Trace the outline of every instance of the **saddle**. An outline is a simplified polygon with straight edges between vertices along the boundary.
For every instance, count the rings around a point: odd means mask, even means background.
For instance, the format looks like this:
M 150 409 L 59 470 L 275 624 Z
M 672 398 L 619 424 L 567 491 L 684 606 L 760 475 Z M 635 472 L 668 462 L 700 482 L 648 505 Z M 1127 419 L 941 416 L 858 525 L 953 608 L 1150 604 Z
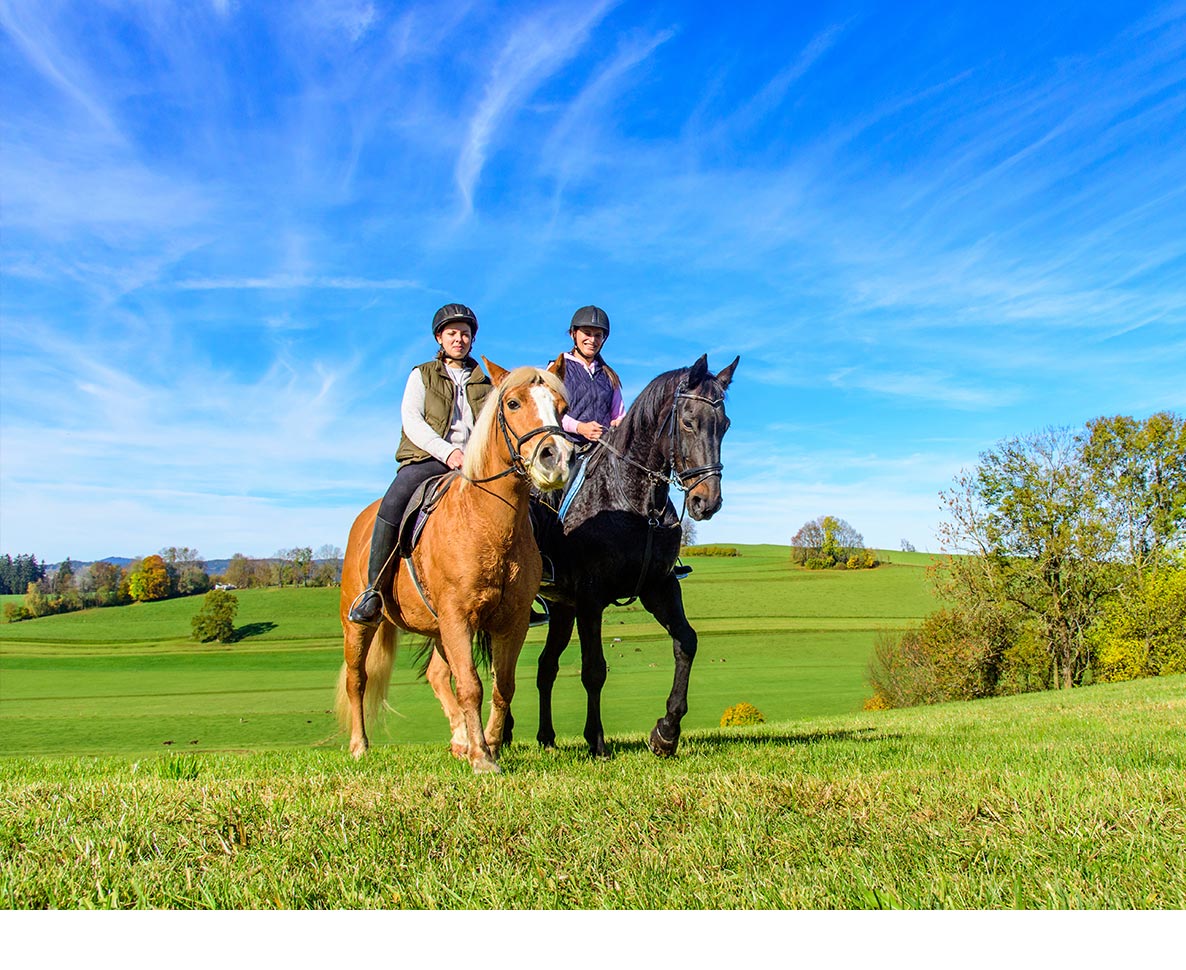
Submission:
M 398 534 L 397 547 L 399 556 L 405 559 L 409 557 L 419 540 L 429 516 L 435 509 L 453 482 L 461 474 L 457 469 L 427 479 L 414 490 L 401 519 Z

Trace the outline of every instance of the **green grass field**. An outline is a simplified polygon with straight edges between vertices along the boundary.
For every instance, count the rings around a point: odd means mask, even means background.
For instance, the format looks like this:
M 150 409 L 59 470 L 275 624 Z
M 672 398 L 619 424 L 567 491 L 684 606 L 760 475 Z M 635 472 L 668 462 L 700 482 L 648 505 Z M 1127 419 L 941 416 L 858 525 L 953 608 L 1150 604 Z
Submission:
M 189 639 L 190 618 L 201 606 L 201 597 L 88 611 L 0 626 L 0 751 L 4 754 L 142 754 L 179 748 L 206 751 L 244 750 L 341 744 L 330 708 L 341 652 L 336 589 L 241 590 L 236 625 L 245 637 L 233 645 L 199 645 Z M 690 692 L 689 729 L 715 727 L 725 707 L 748 700 L 773 720 L 858 711 L 869 691 L 864 678 L 875 630 L 915 621 L 934 608 L 919 565 L 928 558 L 894 553 L 914 561 L 867 571 L 807 572 L 789 568 L 785 546 L 745 546 L 739 559 L 691 559 L 696 571 L 684 584 L 685 605 L 701 640 Z M 607 611 L 604 632 L 610 678 L 603 698 L 608 737 L 648 730 L 663 710 L 672 675 L 671 639 L 638 604 Z M 392 686 L 391 702 L 396 712 L 373 732 L 375 743 L 420 743 L 447 739 L 446 723 L 428 686 L 413 675 L 413 649 L 404 649 Z M 555 695 L 557 729 L 561 736 L 581 736 L 585 694 L 579 680 L 579 646 L 574 643 L 564 655 Z M 533 629 L 519 664 L 516 737 L 533 740 L 536 726 L 534 676 L 544 631 Z
M 663 706 L 671 675 L 670 641 L 639 609 L 611 609 L 604 629 L 611 671 L 604 712 L 614 757 L 591 762 L 580 739 L 584 701 L 575 646 L 566 655 L 557 692 L 560 748 L 546 753 L 534 745 L 534 663 L 543 632 L 533 631 L 519 674 L 517 742 L 503 752 L 504 775 L 478 777 L 448 754 L 446 726 L 428 687 L 413 678 L 408 650 L 392 684 L 395 713 L 375 733 L 376 747 L 359 763 L 349 758 L 328 709 L 340 658 L 334 590 L 265 590 L 240 593 L 240 643 L 202 646 L 186 639 L 198 599 L 96 611 L 0 626 L 0 860 L 0 908 L 828 909 L 896 907 L 962 909 L 1178 909 L 1186 907 L 1186 676 L 901 711 L 863 712 L 864 676 L 875 630 L 909 624 L 933 609 L 919 555 L 870 572 L 803 572 L 787 568 L 785 547 L 758 546 L 736 559 L 697 559 L 684 596 L 701 641 L 680 757 L 659 761 L 647 751 L 644 737 Z M 716 727 L 723 708 L 744 699 L 764 710 L 768 723 L 745 730 Z

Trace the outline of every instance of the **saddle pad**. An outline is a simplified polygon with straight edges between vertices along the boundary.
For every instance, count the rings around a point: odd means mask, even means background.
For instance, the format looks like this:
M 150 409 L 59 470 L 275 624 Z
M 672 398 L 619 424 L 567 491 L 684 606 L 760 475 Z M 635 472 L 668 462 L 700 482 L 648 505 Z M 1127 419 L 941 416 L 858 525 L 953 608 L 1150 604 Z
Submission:
M 457 469 L 427 479 L 414 490 L 401 520 L 398 547 L 401 558 L 408 558 L 418 542 L 428 518 L 455 479 L 461 475 Z

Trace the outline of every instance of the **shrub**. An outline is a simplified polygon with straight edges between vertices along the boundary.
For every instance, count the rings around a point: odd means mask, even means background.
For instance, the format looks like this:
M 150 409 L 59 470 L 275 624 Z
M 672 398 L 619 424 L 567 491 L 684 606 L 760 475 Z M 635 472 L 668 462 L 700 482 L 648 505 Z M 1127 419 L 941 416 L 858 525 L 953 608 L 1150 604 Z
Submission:
M 726 709 L 722 715 L 720 722 L 720 727 L 736 727 L 760 724 L 765 722 L 765 717 L 757 708 L 746 702 L 741 702 Z
M 1009 632 L 999 625 L 982 622 L 969 615 L 949 610 L 941 610 L 928 616 L 920 627 L 899 633 L 884 631 L 877 634 L 869 670 L 869 680 L 876 696 L 889 707 L 904 707 L 989 696 L 996 693 Z
M 237 599 L 232 593 L 215 589 L 205 595 L 202 608 L 192 619 L 193 639 L 203 642 L 213 641 L 230 642 L 234 636 L 233 620 L 237 611 L 238 603 Z
M 1087 636 L 1095 653 L 1095 674 L 1100 681 L 1120 681 L 1144 677 L 1186 672 L 1186 568 L 1170 568 L 1147 574 L 1130 594 L 1110 600 Z
M 33 615 L 24 605 L 13 602 L 9 602 L 4 605 L 4 615 L 6 622 L 12 623 L 32 619 Z
M 680 553 L 681 557 L 738 557 L 740 554 L 736 547 L 712 545 L 704 546 L 689 546 L 681 547 Z

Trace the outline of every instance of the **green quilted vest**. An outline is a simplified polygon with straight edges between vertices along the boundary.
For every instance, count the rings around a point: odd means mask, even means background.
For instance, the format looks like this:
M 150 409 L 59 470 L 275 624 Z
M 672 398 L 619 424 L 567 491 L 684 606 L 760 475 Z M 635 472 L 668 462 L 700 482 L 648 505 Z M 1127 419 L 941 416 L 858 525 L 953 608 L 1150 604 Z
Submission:
M 440 437 L 445 437 L 451 423 L 454 400 L 455 383 L 445 370 L 446 365 L 437 358 L 417 367 L 425 386 L 425 421 Z M 465 385 L 465 395 L 476 421 L 486 398 L 493 388 L 491 381 L 472 358 L 467 358 L 465 364 L 473 370 Z M 432 457 L 429 453 L 412 443 L 401 429 L 401 440 L 395 456 L 400 465 Z

